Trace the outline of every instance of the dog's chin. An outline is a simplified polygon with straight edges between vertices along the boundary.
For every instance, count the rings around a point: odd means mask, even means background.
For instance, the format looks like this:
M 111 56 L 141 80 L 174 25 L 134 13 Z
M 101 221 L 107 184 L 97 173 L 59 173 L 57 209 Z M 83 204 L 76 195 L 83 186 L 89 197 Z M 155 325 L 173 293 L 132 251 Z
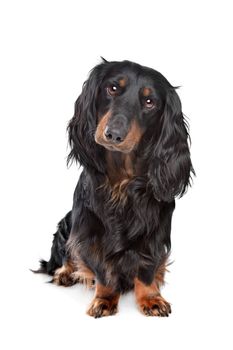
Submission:
M 126 154 L 130 153 L 133 149 L 134 148 L 120 149 L 119 148 L 110 146 L 111 147 L 107 146 L 104 146 L 106 150 L 107 149 L 109 151 L 116 152 L 120 152 Z
M 130 145 L 130 147 L 122 147 L 120 144 L 119 146 L 113 145 L 103 141 L 104 140 L 99 140 L 99 139 L 95 137 L 95 142 L 100 145 L 102 146 L 107 150 L 113 152 L 120 152 L 126 154 L 130 153 L 134 148 L 135 145 Z
M 119 148 L 116 146 L 111 145 L 102 143 L 97 143 L 99 144 L 105 148 L 107 150 L 113 152 L 120 152 L 126 154 L 130 153 L 133 149 L 135 147 L 127 148 Z

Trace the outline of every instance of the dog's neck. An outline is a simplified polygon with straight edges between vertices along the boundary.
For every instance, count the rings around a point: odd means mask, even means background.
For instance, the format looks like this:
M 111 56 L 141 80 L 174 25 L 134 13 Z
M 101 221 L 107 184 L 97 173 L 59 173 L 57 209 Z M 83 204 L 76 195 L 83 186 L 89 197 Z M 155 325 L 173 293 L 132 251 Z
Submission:
M 135 152 L 133 152 L 126 154 L 119 152 L 115 152 L 107 151 L 106 153 L 107 171 L 107 175 L 111 186 L 121 183 L 126 180 L 126 181 L 129 180 L 138 175 L 140 175 L 140 168 L 139 163 L 135 154 Z

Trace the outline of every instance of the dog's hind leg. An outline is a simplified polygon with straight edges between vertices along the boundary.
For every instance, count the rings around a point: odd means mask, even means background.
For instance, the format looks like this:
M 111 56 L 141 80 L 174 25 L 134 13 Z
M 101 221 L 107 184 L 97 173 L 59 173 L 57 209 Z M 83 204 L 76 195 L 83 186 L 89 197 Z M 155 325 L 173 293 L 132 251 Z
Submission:
M 70 258 L 59 268 L 55 271 L 53 279 L 51 282 L 56 283 L 54 284 L 61 285 L 67 287 L 75 284 L 76 283 L 81 283 L 88 287 L 89 288 L 93 288 L 95 284 L 95 276 L 93 272 L 82 262 L 82 260 L 77 257 L 76 256 L 75 262 L 70 259 Z

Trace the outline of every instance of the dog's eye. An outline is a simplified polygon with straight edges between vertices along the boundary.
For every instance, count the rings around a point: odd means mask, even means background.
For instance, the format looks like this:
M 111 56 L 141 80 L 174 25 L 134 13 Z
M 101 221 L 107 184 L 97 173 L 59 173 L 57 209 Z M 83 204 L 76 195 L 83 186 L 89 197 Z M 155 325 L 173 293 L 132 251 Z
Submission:
M 152 109 L 155 105 L 153 100 L 149 98 L 147 98 L 144 103 L 144 107 L 148 109 Z
M 115 85 L 109 85 L 107 88 L 107 93 L 111 96 L 116 96 L 119 92 L 119 88 Z

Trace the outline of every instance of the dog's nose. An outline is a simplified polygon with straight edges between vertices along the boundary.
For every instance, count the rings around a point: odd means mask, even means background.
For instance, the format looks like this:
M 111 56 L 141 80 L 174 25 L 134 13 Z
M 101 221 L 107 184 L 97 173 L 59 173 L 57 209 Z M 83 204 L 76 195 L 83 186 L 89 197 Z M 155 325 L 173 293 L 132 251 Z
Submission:
M 105 131 L 104 131 L 106 139 L 111 142 L 114 143 L 118 143 L 116 144 L 123 142 L 124 138 L 123 132 L 120 130 L 116 128 L 112 127 L 106 127 Z
M 114 144 L 119 144 L 123 142 L 126 137 L 128 130 L 128 126 L 129 122 L 127 117 L 125 115 L 121 114 L 113 114 L 115 115 L 111 116 L 108 122 L 104 131 L 104 134 L 108 142 Z

